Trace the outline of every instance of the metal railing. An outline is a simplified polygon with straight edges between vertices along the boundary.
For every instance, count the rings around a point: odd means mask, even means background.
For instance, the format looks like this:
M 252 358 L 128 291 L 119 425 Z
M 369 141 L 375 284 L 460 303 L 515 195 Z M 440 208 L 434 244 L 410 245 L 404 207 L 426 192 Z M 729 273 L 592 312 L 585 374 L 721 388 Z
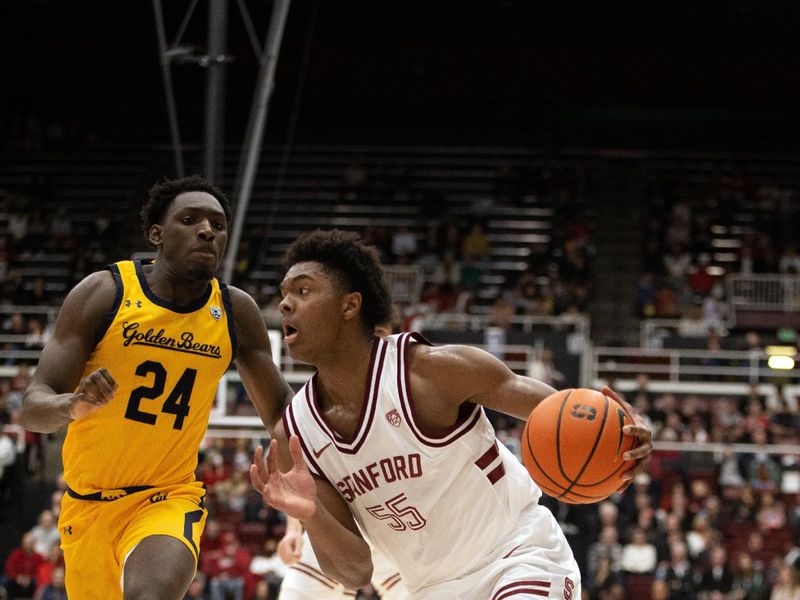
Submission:
M 769 274 L 730 274 L 726 280 L 728 301 L 734 322 L 737 310 L 767 311 L 774 312 L 793 312 L 800 311 L 800 276 Z
M 748 384 L 767 383 L 774 379 L 793 380 L 800 378 L 800 369 L 776 370 L 767 366 L 768 355 L 762 351 L 711 351 L 703 350 L 596 347 L 592 351 L 591 366 L 591 380 L 599 380 L 633 379 L 642 373 L 651 379 L 674 382 L 723 382 Z
M 424 275 L 421 267 L 414 265 L 386 265 L 383 267 L 386 281 L 394 301 L 400 303 L 418 302 L 424 281 Z

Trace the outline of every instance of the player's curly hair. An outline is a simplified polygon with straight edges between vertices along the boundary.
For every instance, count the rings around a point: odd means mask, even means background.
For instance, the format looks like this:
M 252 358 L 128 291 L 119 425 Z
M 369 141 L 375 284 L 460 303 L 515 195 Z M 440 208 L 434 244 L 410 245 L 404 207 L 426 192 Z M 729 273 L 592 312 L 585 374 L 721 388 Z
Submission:
M 140 214 L 143 231 L 146 239 L 151 226 L 161 222 L 165 212 L 178 195 L 188 192 L 205 192 L 217 199 L 225 212 L 226 219 L 230 220 L 231 212 L 229 199 L 223 192 L 200 175 L 195 174 L 183 178 L 175 179 L 163 178 L 151 187 L 148 193 L 148 201 L 142 206 Z
M 366 333 L 372 334 L 376 326 L 388 322 L 392 317 L 392 301 L 376 248 L 366 245 L 360 241 L 358 234 L 335 229 L 326 231 L 319 230 L 301 235 L 286 251 L 283 262 L 284 266 L 287 270 L 296 263 L 309 261 L 318 262 L 335 278 L 341 287 L 349 292 L 358 292 L 362 295 L 361 320 Z

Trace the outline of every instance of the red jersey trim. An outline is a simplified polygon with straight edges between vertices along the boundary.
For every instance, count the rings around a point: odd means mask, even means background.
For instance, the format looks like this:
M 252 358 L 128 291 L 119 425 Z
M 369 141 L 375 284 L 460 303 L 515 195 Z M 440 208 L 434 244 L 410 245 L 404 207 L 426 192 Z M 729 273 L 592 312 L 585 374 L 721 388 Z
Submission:
M 287 407 L 284 419 L 284 427 L 288 438 L 292 435 L 296 435 L 299 439 L 305 459 L 310 471 L 315 475 L 322 478 L 328 479 L 314 457 L 313 452 L 308 446 L 298 427 L 294 412 L 293 401 Z M 305 385 L 303 390 L 307 396 L 309 384 Z
M 384 340 L 376 338 L 373 346 L 369 369 L 370 373 L 370 380 L 365 389 L 364 398 L 357 431 L 352 441 L 345 440 L 333 430 L 321 412 L 318 404 L 316 390 L 316 374 L 308 384 L 310 392 L 306 397 L 308 407 L 315 421 L 321 430 L 332 442 L 337 450 L 345 454 L 356 454 L 364 443 L 372 426 L 376 412 L 378 395 L 380 388 L 380 382 L 388 346 Z
M 460 414 L 458 419 L 454 425 L 439 435 L 425 435 L 416 424 L 414 406 L 410 388 L 410 378 L 408 364 L 408 352 L 412 338 L 416 342 L 431 345 L 424 337 L 417 333 L 413 332 L 400 335 L 397 341 L 397 386 L 402 410 L 412 432 L 419 441 L 428 446 L 435 447 L 441 447 L 451 444 L 475 427 L 483 413 L 482 407 L 476 404 L 470 413 Z

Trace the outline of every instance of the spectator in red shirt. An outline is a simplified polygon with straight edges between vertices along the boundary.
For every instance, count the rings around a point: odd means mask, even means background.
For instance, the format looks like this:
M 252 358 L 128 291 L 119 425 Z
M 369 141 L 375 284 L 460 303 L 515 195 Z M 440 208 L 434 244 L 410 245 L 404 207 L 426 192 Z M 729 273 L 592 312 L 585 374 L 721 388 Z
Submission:
M 252 559 L 252 553 L 247 549 L 242 547 L 234 532 L 225 532 L 223 536 L 224 546 L 221 553 L 209 556 L 203 562 L 203 571 L 209 578 L 210 600 L 224 600 L 229 593 L 235 600 L 243 600 L 245 578 L 249 571 L 249 566 Z
M 20 545 L 12 551 L 6 560 L 4 567 L 3 577 L 0 585 L 6 588 L 9 600 L 22 597 L 31 597 L 35 591 L 37 570 L 44 561 L 43 557 L 34 551 L 34 539 L 30 532 L 26 532 L 21 539 Z

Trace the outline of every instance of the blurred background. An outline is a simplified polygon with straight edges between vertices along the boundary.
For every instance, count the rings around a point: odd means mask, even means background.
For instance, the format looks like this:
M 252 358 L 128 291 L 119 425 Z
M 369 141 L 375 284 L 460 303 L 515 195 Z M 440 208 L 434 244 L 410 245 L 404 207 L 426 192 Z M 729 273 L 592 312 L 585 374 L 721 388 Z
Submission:
M 201 172 L 228 192 L 242 217 L 222 278 L 252 293 L 275 329 L 281 252 L 304 230 L 335 227 L 356 231 L 380 249 L 395 301 L 395 330 L 422 330 L 432 341 L 478 344 L 515 369 L 559 388 L 611 384 L 651 422 L 658 445 L 650 471 L 625 493 L 598 505 L 570 506 L 544 498 L 564 528 L 582 567 L 585 598 L 761 600 L 800 596 L 800 370 L 795 365 L 800 324 L 800 45 L 800 6 L 789 0 L 630 2 L 492 0 L 487 2 L 362 2 L 212 0 L 94 3 L 33 0 L 0 5 L 0 48 L 4 57 L 0 106 L 0 562 L 12 579 L 20 554 L 43 590 L 61 563 L 57 547 L 61 432 L 46 437 L 22 430 L 17 423 L 20 399 L 64 295 L 85 275 L 111 262 L 146 252 L 137 214 L 148 188 L 161 177 Z M 251 450 L 265 435 L 234 371 L 223 381 L 197 471 L 209 487 L 211 519 L 196 589 L 202 598 L 214 576 L 242 577 L 246 599 L 274 596 L 282 574 L 250 569 L 251 559 L 269 557 L 284 529 L 284 516 L 263 508 L 244 480 Z M 301 386 L 311 373 L 284 353 L 276 336 L 273 351 L 291 385 Z M 502 441 L 518 452 L 520 423 L 492 414 Z M 220 559 L 229 540 L 235 540 L 240 571 L 223 571 Z M 261 98 L 263 130 L 252 125 L 256 98 Z M 41 561 L 20 547 L 35 542 Z

